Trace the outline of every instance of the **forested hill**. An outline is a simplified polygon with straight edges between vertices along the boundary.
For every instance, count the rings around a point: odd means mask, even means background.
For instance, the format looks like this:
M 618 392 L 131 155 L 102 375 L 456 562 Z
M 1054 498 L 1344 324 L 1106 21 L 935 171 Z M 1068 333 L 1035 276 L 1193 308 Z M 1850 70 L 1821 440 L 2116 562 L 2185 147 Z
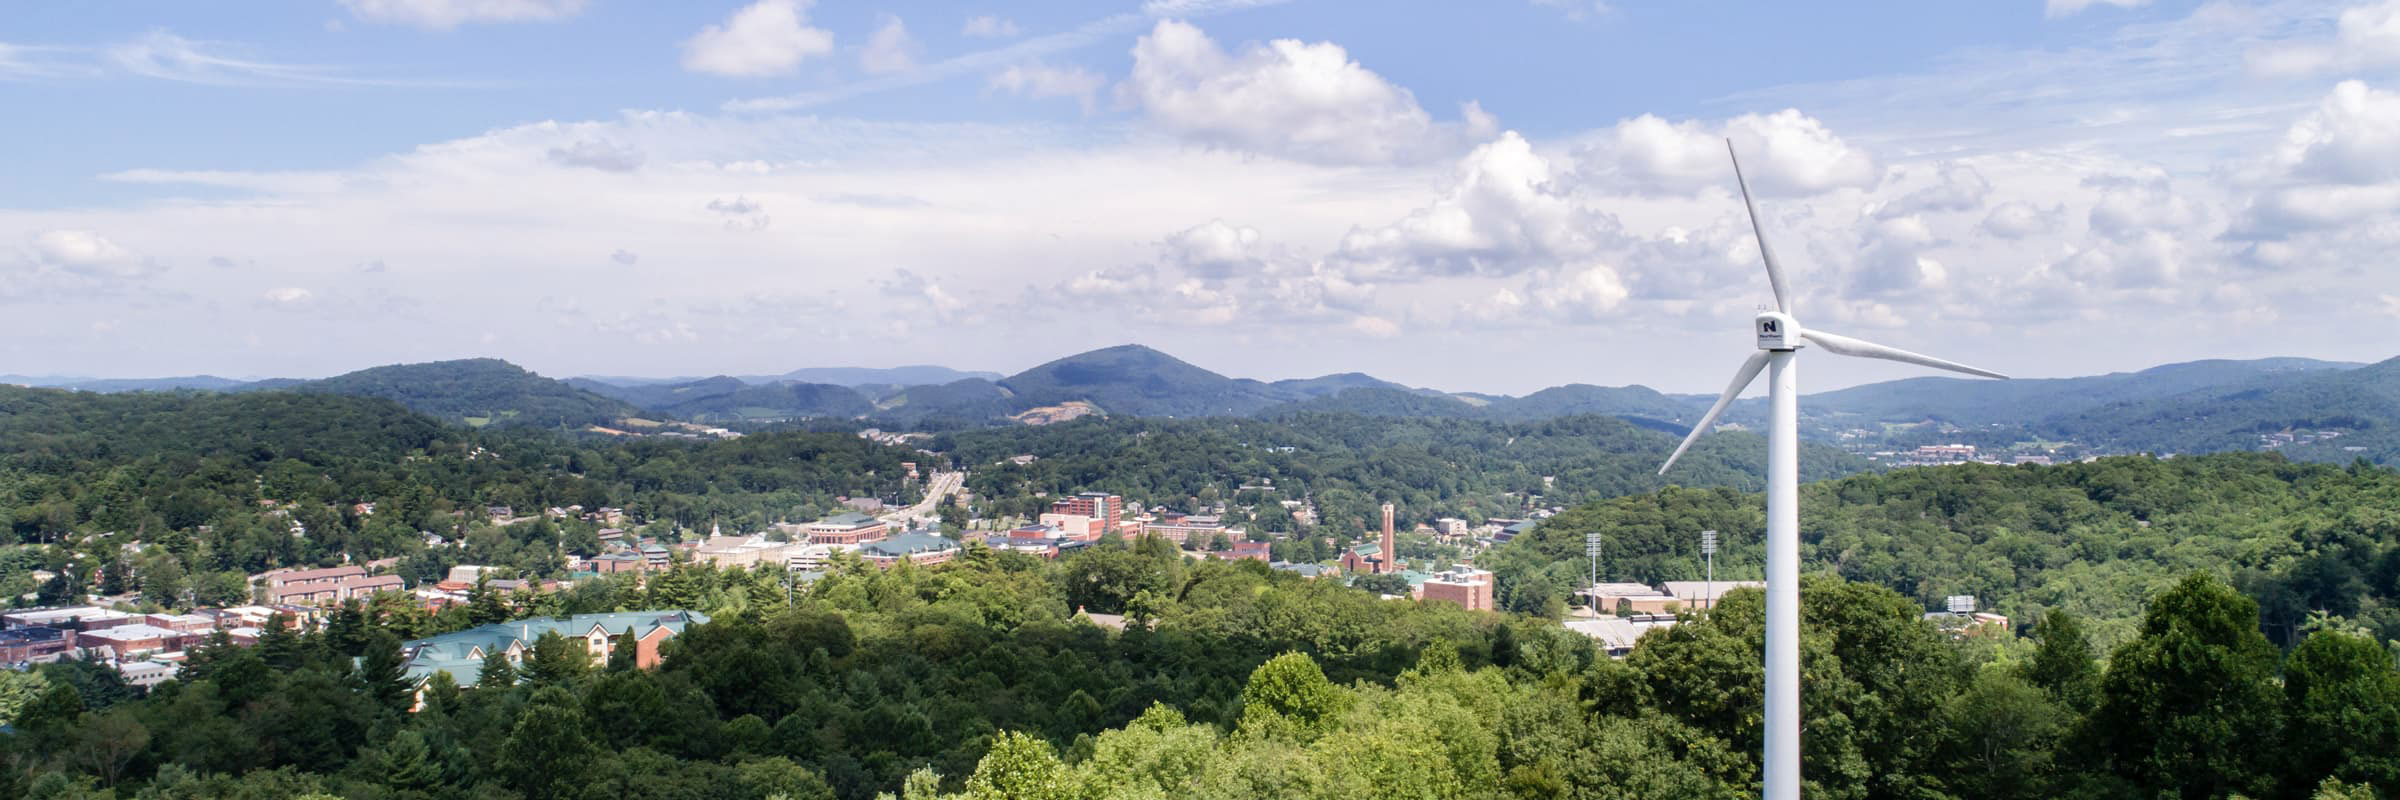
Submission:
M 1038 511 L 1038 495 L 1089 490 L 1119 492 L 1134 501 L 1182 506 L 1195 496 L 1205 504 L 1227 499 L 1259 507 L 1258 527 L 1272 531 L 1291 530 L 1276 500 L 1312 500 L 1332 530 L 1358 532 L 1382 502 L 1395 503 L 1404 525 L 1450 515 L 1471 519 L 1521 516 L 1530 508 L 1650 491 L 1670 483 L 1760 488 L 1765 440 L 1753 434 L 1728 433 L 1704 438 L 1667 479 L 1655 472 L 1678 438 L 1611 417 L 1583 416 L 1523 423 L 1302 413 L 1272 420 L 1088 418 L 1046 426 L 967 430 L 937 437 L 931 445 L 972 470 L 969 487 L 986 499 L 986 514 Z M 1831 448 L 1807 444 L 1801 462 L 1805 477 L 1834 477 L 1867 469 L 1867 462 Z M 1241 497 L 1223 496 L 1230 484 L 1270 485 L 1272 489 Z M 1027 465 L 1005 461 L 1020 454 L 1037 457 Z
M 107 394 L 0 386 L 0 467 L 46 474 L 89 467 L 110 468 L 156 459 L 172 461 L 209 457 L 228 457 L 256 464 L 283 458 L 302 459 L 327 467 L 353 459 L 389 462 L 458 432 L 389 400 L 285 392 L 153 394 L 145 393 Z
M 2218 573 L 2260 601 L 2268 634 L 2280 640 L 2295 636 L 2314 610 L 2353 618 L 2387 639 L 2400 638 L 2400 471 L 2299 463 L 2272 454 L 2230 453 L 2160 460 L 2127 456 L 2056 467 L 1959 465 L 1857 475 L 1802 487 L 1803 568 L 1894 588 L 1931 609 L 1949 595 L 1975 595 L 1988 607 L 2017 620 L 2032 620 L 2042 609 L 2063 608 L 2094 620 L 2104 642 L 2123 639 L 2148 599 L 2193 570 Z M 1752 580 L 1763 575 L 1763 501 L 1759 495 L 1727 490 L 1676 489 L 1586 504 L 1557 516 L 1486 557 L 1484 565 L 1499 572 L 1504 603 L 1537 611 L 1584 580 L 1584 533 L 1597 530 L 1606 536 L 1603 580 L 1700 580 L 1699 531 L 1721 531 L 1717 576 Z
M 1232 379 L 1141 345 L 1125 345 L 1087 352 L 1045 363 L 1002 380 L 999 384 L 1014 394 L 1020 407 L 1038 407 L 1078 400 L 1091 402 L 1112 413 L 1140 416 L 1243 416 L 1289 397 L 1259 381 Z
M 2163 365 L 2139 371 L 2080 377 L 1999 381 L 1935 376 L 1889 381 L 1805 395 L 1802 413 L 1812 417 L 1889 421 L 1943 420 L 1966 426 L 1997 424 L 2029 425 L 2113 404 L 2150 402 L 2198 391 L 2247 387 L 2260 380 L 2283 381 L 2353 370 L 2360 364 L 2300 358 L 2267 358 L 2248 360 L 2206 360 Z M 1736 406 L 1736 418 L 1763 415 L 1763 401 L 1751 400 Z
M 700 422 L 717 423 L 825 417 L 853 418 L 874 410 L 867 397 L 847 386 L 783 380 L 754 384 L 726 375 L 688 382 L 623 386 L 578 377 L 565 382 L 571 386 L 638 407 L 644 412 Z
M 538 375 L 499 359 L 482 358 L 377 367 L 292 385 L 289 391 L 386 398 L 433 417 L 474 425 L 577 426 L 602 423 L 638 413 L 633 406 Z
M 74 580 L 40 588 L 52 602 L 88 588 L 111 594 L 133 590 L 162 605 L 186 607 L 197 597 L 237 603 L 247 596 L 243 576 L 274 567 L 410 557 L 411 578 L 438 577 L 440 560 L 507 566 L 535 576 L 561 577 L 562 552 L 597 553 L 591 523 L 485 525 L 485 507 L 620 506 L 636 521 L 705 529 L 715 520 L 737 529 L 760 530 L 769 522 L 813 519 L 836 508 L 839 496 L 914 497 L 900 464 L 921 454 L 843 433 L 777 432 L 706 443 L 657 438 L 624 441 L 524 428 L 470 430 L 414 413 L 388 400 L 300 392 L 104 394 L 0 386 L 0 585 L 9 596 L 37 590 L 27 573 L 38 565 Z M 422 531 L 466 541 L 463 549 L 426 550 Z M 84 585 L 91 572 L 61 570 L 68 556 L 98 568 L 100 585 Z M 47 557 L 21 544 L 57 546 Z
M 2314 371 L 2262 376 L 2236 384 L 2153 398 L 2112 403 L 2047 421 L 2041 429 L 2107 438 L 2127 445 L 2161 452 L 2200 452 L 2257 447 L 2260 435 L 2290 430 L 2341 430 L 2341 436 L 2290 448 L 2293 457 L 2340 463 L 2363 457 L 2381 463 L 2400 463 L 2400 357 L 2355 369 Z

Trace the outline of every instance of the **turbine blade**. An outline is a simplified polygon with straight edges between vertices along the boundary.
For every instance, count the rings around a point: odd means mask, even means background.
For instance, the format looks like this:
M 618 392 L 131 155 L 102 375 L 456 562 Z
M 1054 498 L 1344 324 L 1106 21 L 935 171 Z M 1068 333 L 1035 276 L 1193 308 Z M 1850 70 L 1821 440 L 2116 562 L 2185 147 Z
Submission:
M 1913 364 L 1996 379 L 2008 379 L 2007 375 L 1866 341 L 1810 329 L 1803 329 L 1800 334 L 1802 338 L 1831 352 L 1847 356 L 1882 359 Z
M 1746 208 L 1749 215 L 1768 275 L 1778 311 L 1789 314 L 1792 310 L 1784 274 L 1774 256 L 1766 237 L 1745 179 L 1742 174 L 1732 140 L 1728 137 L 1726 141 Z
M 1714 422 L 1722 415 L 1741 392 L 1756 378 L 1766 365 L 1769 357 L 1768 352 L 1762 350 L 1753 352 L 1738 369 L 1729 386 L 1663 464 L 1658 473 L 1663 476 L 1696 440 L 1709 431 Z

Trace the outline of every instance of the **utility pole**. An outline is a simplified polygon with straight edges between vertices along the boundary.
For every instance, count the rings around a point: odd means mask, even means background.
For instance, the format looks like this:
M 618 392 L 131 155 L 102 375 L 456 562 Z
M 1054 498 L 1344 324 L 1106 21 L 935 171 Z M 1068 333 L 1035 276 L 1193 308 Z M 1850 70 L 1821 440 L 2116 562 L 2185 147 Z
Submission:
M 1597 531 L 1587 532 L 1585 539 L 1587 555 L 1590 560 L 1590 578 L 1586 590 L 1591 592 L 1591 599 L 1592 609 L 1597 617 L 1602 611 L 1598 606 L 1599 598 L 1596 590 L 1597 582 L 1597 561 L 1602 551 L 1602 534 Z
M 1718 538 L 1717 532 L 1713 530 L 1704 530 L 1701 534 L 1701 549 L 1706 559 L 1706 573 L 1705 594 L 1710 597 L 1710 607 L 1712 611 L 1715 601 L 1713 590 L 1713 557 L 1717 550 Z

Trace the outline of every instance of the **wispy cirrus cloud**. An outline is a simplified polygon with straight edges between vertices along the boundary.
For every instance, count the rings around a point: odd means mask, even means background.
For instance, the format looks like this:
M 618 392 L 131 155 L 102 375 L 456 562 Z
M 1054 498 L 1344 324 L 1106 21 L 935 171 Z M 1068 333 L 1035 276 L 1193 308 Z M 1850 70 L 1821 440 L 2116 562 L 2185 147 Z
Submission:
M 586 8 L 587 0 L 340 0 L 340 4 L 349 10 L 354 17 L 366 22 L 403 25 L 430 30 L 450 30 L 464 24 L 481 23 L 545 22 L 567 19 L 578 15 Z
M 101 46 L 38 45 L 0 43 L 0 81 L 68 80 L 131 77 L 210 86 L 266 88 L 317 87 L 486 88 L 497 85 L 489 82 L 373 75 L 345 66 L 276 61 L 251 54 L 255 47 L 231 42 L 189 39 L 166 29 L 155 29 L 129 39 Z
M 844 100 L 966 76 L 993 73 L 1013 65 L 1037 62 L 1043 57 L 1080 48 L 1139 31 L 1162 19 L 1189 19 L 1289 2 L 1285 0 L 1152 0 L 1139 11 L 1101 17 L 1063 31 L 1024 38 L 1007 45 L 921 63 L 904 70 L 855 81 L 784 95 L 739 99 L 723 104 L 727 111 L 750 113 L 787 112 L 812 108 Z

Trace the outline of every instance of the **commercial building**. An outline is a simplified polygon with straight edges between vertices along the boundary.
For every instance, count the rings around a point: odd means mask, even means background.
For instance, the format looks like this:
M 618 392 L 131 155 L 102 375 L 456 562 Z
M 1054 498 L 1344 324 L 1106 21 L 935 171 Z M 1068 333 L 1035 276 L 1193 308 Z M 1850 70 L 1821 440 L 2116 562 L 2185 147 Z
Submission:
M 887 525 L 877 518 L 854 512 L 845 512 L 801 526 L 810 544 L 859 545 L 884 538 L 888 531 Z
M 142 622 L 142 616 L 91 606 L 77 606 L 46 609 L 31 609 L 0 614 L 0 625 L 10 629 L 45 627 L 81 631 L 89 631 Z
M 1676 598 L 1685 610 L 1700 610 L 1713 608 L 1726 592 L 1739 588 L 1765 589 L 1764 581 L 1668 581 L 1661 584 L 1664 592 Z
M 1142 535 L 1157 536 L 1180 545 L 1203 545 L 1219 534 L 1237 540 L 1247 535 L 1245 530 L 1227 527 L 1219 516 L 1195 515 L 1167 512 L 1150 519 L 1143 520 L 1141 529 Z
M 960 543 L 931 532 L 916 531 L 862 545 L 859 552 L 868 563 L 887 568 L 896 565 L 904 560 L 914 564 L 925 565 L 942 563 L 955 558 L 960 548 Z
M 1578 592 L 1581 597 L 1602 615 L 1626 613 L 1635 614 L 1669 614 L 1683 607 L 1683 603 L 1676 597 L 1644 584 L 1634 583 L 1602 583 Z
M 1606 616 L 1595 618 L 1571 620 L 1563 624 L 1567 629 L 1591 637 L 1606 654 L 1613 658 L 1622 658 L 1632 651 L 1642 636 L 1653 630 L 1672 627 L 1678 619 L 1670 614 L 1644 614 L 1625 617 Z
M 761 535 L 746 536 L 714 536 L 700 543 L 693 555 L 693 561 L 729 568 L 745 569 L 760 563 L 784 566 L 791 551 L 802 545 L 772 541 Z
M 0 665 L 46 662 L 60 660 L 76 648 L 77 632 L 71 629 L 50 627 L 27 627 L 0 631 Z
M 206 638 L 205 634 L 181 632 L 146 624 L 131 624 L 84 632 L 77 636 L 76 647 L 84 652 L 117 660 L 123 660 L 154 653 L 178 653 L 186 649 L 187 643 L 195 643 Z
M 121 661 L 115 667 L 127 684 L 145 689 L 150 689 L 176 676 L 180 670 L 180 664 L 153 661 Z

